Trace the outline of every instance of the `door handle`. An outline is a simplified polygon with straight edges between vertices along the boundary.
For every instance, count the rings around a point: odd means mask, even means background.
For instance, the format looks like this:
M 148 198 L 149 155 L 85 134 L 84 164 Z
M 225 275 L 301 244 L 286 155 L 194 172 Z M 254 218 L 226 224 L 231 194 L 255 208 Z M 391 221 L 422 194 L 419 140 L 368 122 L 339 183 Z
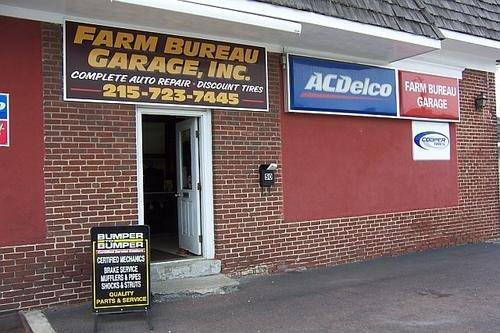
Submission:
M 181 197 L 181 194 L 180 193 L 176 193 L 173 195 L 177 198 Z

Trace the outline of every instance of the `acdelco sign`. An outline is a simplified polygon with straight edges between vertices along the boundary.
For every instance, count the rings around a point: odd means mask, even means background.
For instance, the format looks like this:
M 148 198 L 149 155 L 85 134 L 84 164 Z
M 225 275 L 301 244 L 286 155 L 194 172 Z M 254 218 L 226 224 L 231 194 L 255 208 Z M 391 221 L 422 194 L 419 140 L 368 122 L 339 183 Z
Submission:
M 335 113 L 366 115 L 397 116 L 395 73 L 392 69 L 313 58 L 294 55 L 288 55 L 289 97 L 289 111 L 304 112 Z
M 326 74 L 323 79 L 323 74 L 319 72 L 315 72 L 309 79 L 304 89 L 309 90 L 322 91 L 343 94 L 349 93 L 354 95 L 377 96 L 387 97 L 391 95 L 393 89 L 392 85 L 386 83 L 382 84 L 375 82 L 371 82 L 371 78 L 365 78 L 362 80 L 353 80 L 351 76 L 332 74 Z

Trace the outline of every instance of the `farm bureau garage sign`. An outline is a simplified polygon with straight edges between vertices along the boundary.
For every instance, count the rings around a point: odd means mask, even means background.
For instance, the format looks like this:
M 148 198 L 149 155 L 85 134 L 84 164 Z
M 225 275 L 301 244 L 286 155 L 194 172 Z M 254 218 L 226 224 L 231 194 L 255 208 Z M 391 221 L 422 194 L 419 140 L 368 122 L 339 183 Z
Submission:
M 64 100 L 117 102 L 137 104 L 152 104 L 183 105 L 201 107 L 240 109 L 268 111 L 267 80 L 267 56 L 265 48 L 253 46 L 163 34 L 66 21 L 64 47 L 65 83 Z

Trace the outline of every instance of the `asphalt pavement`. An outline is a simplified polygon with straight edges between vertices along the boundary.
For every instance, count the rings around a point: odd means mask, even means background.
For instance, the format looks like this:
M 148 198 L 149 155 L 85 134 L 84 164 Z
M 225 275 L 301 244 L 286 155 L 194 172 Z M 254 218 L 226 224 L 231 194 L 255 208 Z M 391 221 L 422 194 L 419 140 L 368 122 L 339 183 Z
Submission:
M 333 268 L 240 278 L 240 290 L 226 295 L 217 295 L 174 300 L 153 304 L 151 316 L 155 332 L 385 332 L 500 332 L 500 243 L 480 243 L 430 251 L 339 266 Z M 50 308 L 45 313 L 56 332 L 93 332 L 93 316 L 89 304 Z M 99 332 L 149 332 L 142 314 L 105 315 L 100 319 Z
M 21 322 L 19 315 L 16 313 L 10 313 L 6 314 L 0 314 L 0 332 L 3 333 L 21 333 L 25 332 L 24 328 Z

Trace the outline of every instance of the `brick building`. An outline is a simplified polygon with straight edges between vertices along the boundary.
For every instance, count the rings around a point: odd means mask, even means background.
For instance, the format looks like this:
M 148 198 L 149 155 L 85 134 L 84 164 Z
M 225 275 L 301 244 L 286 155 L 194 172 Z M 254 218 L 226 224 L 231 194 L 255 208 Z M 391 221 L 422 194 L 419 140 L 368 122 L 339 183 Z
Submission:
M 0 33 L 6 49 L 0 55 L 0 171 L 0 312 L 88 300 L 90 296 L 90 228 L 94 226 L 144 224 L 151 226 L 154 278 L 161 279 L 171 262 L 184 262 L 186 266 L 204 264 L 230 275 L 283 271 L 340 264 L 499 237 L 500 217 L 495 95 L 495 60 L 500 58 L 500 7 L 495 1 L 475 0 L 466 5 L 452 0 L 442 7 L 431 1 L 380 1 L 376 9 L 359 7 L 360 2 L 308 1 L 175 1 L 147 6 L 128 0 L 109 2 L 93 1 L 4 1 L 0 1 Z M 444 127 L 447 148 L 421 159 L 417 153 L 417 126 L 429 126 L 425 134 Z M 430 104 L 407 110 L 403 104 L 413 97 L 404 82 L 420 82 L 420 93 L 430 85 L 443 87 L 440 93 L 424 95 Z M 273 186 L 261 187 L 259 168 L 277 164 Z M 161 87 L 131 81 L 132 75 L 154 77 Z M 356 82 L 355 71 L 374 71 Z M 152 50 L 164 40 L 163 57 Z M 305 74 L 311 74 L 306 89 L 299 84 Z M 376 83 L 385 72 L 393 83 Z M 406 75 L 418 75 L 420 81 L 405 80 Z M 386 97 L 390 106 L 379 107 Z M 179 43 L 192 48 L 178 50 Z

